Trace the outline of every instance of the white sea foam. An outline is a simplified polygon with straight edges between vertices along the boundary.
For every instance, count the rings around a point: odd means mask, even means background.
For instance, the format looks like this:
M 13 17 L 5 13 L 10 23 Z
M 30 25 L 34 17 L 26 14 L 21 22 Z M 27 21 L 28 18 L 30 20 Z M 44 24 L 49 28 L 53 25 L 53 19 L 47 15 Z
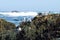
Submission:
M 6 16 L 12 17 L 23 16 L 36 16 L 37 14 L 37 12 L 0 12 L 0 14 L 2 14 Z

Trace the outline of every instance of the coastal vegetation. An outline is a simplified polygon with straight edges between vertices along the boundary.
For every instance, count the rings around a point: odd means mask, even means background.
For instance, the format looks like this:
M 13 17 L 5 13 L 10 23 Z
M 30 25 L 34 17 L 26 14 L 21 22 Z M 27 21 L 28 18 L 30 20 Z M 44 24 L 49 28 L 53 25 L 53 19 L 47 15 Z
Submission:
M 60 38 L 60 14 L 54 14 L 42 15 L 41 13 L 39 14 L 32 19 L 32 21 L 28 21 L 22 22 L 19 24 L 16 28 L 15 24 L 14 24 L 10 22 L 5 21 L 7 20 L 1 19 L 0 20 L 0 40 L 57 40 L 55 39 Z M 20 26 L 21 30 L 19 32 L 18 29 L 16 33 L 16 29 L 17 27 L 19 28 Z
M 39 14 L 35 17 L 33 19 L 30 23 L 29 21 L 27 22 L 23 22 L 18 26 L 22 28 L 22 32 L 21 30 L 17 36 L 18 38 L 16 39 L 20 40 L 57 40 L 55 39 L 60 38 L 60 14 L 51 14 L 45 15 L 41 15 L 41 13 Z M 20 35 L 22 36 L 19 36 Z M 23 38 L 24 38 L 25 39 L 23 39 Z
M 7 20 L 1 19 L 0 20 L 0 40 L 15 40 L 16 34 L 16 32 L 14 31 L 16 27 L 15 24 L 5 21 Z

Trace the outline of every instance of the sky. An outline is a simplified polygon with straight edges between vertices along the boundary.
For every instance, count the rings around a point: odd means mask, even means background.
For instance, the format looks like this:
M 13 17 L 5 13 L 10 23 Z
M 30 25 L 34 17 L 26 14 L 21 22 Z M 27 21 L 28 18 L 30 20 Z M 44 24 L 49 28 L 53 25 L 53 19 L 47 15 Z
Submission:
M 0 0 L 0 11 L 17 11 L 26 12 L 30 11 L 37 12 L 41 12 L 44 11 L 42 12 L 47 11 L 52 11 L 59 12 L 60 10 L 60 0 Z

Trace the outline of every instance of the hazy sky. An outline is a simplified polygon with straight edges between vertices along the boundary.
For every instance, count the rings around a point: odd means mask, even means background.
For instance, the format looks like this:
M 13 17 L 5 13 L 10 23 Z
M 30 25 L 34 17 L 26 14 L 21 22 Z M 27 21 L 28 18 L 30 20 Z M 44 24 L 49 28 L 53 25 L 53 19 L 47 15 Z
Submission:
M 13 11 L 14 10 L 26 12 L 24 11 L 37 11 L 35 12 L 44 11 L 60 11 L 60 0 L 0 0 L 0 11 Z

